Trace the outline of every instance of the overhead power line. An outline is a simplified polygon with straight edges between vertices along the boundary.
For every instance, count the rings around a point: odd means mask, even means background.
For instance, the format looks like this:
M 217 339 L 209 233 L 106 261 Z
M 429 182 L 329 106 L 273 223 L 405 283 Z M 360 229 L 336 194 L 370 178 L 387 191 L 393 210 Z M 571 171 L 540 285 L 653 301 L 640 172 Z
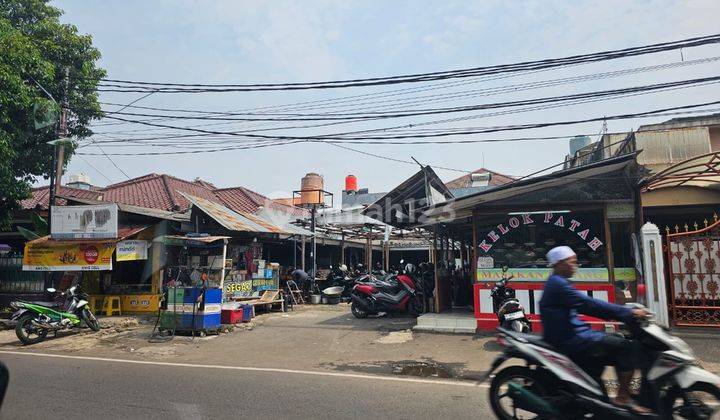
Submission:
M 701 85 L 720 81 L 720 76 L 709 77 L 625 88 L 590 92 L 569 95 L 548 97 L 466 106 L 443 108 L 431 108 L 390 112 L 372 112 L 340 114 L 336 113 L 316 114 L 263 114 L 272 116 L 258 118 L 238 117 L 190 116 L 165 114 L 159 115 L 141 113 L 109 111 L 105 112 L 105 118 L 115 119 L 114 115 L 141 117 L 161 117 L 170 119 L 187 120 L 249 121 L 322 121 L 345 120 L 368 120 L 430 115 L 465 112 L 499 108 L 543 104 L 599 97 L 608 97 L 639 92 L 648 92 L 684 86 Z M 233 113 L 237 116 L 254 116 L 257 114 Z
M 141 93 L 155 90 L 159 93 L 192 93 L 291 90 L 346 88 L 421 82 L 525 71 L 564 66 L 577 63 L 595 62 L 655 53 L 718 43 L 720 42 L 720 34 L 690 38 L 682 40 L 587 54 L 509 64 L 443 71 L 371 78 L 363 78 L 343 80 L 291 83 L 228 84 L 172 83 L 139 81 L 112 79 L 103 79 L 99 91 L 112 92 L 136 92 Z
M 574 125 L 584 123 L 637 118 L 652 116 L 672 111 L 677 111 L 715 105 L 719 105 L 720 101 L 709 102 L 661 109 L 637 113 L 606 116 L 576 120 L 561 121 L 492 127 L 462 132 L 440 133 L 411 136 L 415 137 L 438 137 L 473 134 L 512 131 L 558 126 Z M 221 148 L 168 152 L 115 153 L 112 155 L 169 155 L 205 153 L 234 150 L 250 149 L 303 142 L 319 142 L 336 143 L 351 139 L 363 140 L 368 139 L 395 139 L 402 138 L 402 136 L 374 137 L 364 137 L 354 138 L 327 136 L 275 136 L 243 135 L 247 137 L 260 138 L 266 138 L 269 143 L 259 144 L 234 146 Z M 493 139 L 493 142 L 513 141 L 511 139 Z M 94 155 L 90 153 L 79 153 L 85 155 Z M 477 143 L 484 142 L 478 139 Z
M 692 66 L 720 61 L 720 57 L 710 57 L 696 60 L 671 62 L 662 64 L 617 70 L 607 72 L 584 74 L 575 76 L 506 85 L 488 88 L 401 98 L 366 101 L 354 100 L 349 108 L 345 101 L 339 104 L 313 104 L 320 101 L 310 101 L 311 105 L 294 107 L 279 105 L 272 107 L 264 107 L 233 111 L 220 111 L 168 108 L 133 105 L 126 105 L 121 109 L 113 112 L 121 111 L 125 108 L 139 109 L 148 111 L 171 112 L 183 114 L 192 113 L 201 118 L 216 116 L 260 115 L 286 115 L 287 112 L 304 110 L 342 108 L 338 113 L 348 112 L 350 110 L 373 110 L 389 108 L 395 108 L 401 106 L 470 98 L 520 92 L 529 90 L 610 78 L 667 69 Z M 101 102 L 101 105 L 114 106 L 123 106 L 122 104 Z M 267 112 L 274 108 L 287 108 L 277 113 Z M 157 118 L 174 118 L 180 116 L 169 116 L 161 115 Z M 328 98 L 329 102 L 334 100 Z
M 302 102 L 291 104 L 259 107 L 220 112 L 216 115 L 229 115 L 240 112 L 257 112 L 261 114 L 274 109 L 282 112 L 315 109 L 325 109 L 343 107 L 344 110 L 352 110 L 367 104 L 380 103 L 387 104 L 374 109 L 395 108 L 402 104 L 407 105 L 412 101 L 424 103 L 448 101 L 456 98 L 467 99 L 471 97 L 497 95 L 509 91 L 513 93 L 527 90 L 607 78 L 674 68 L 699 65 L 719 61 L 720 57 L 710 57 L 696 60 L 670 62 L 657 65 L 623 69 L 610 72 L 586 74 L 567 78 L 544 80 L 529 83 L 513 84 L 483 89 L 409 97 L 400 97 L 414 93 L 472 84 L 495 80 L 517 77 L 534 73 L 551 71 L 549 69 L 489 77 L 483 77 L 458 81 L 440 83 L 436 82 L 430 86 L 395 89 L 387 91 Z M 244 122 L 228 121 L 186 125 L 186 127 L 205 127 L 234 124 L 243 132 L 263 132 L 283 130 L 315 128 L 361 122 L 350 120 L 297 126 L 297 125 L 288 126 L 282 122 Z M 166 129 L 149 127 L 140 129 L 110 131 L 113 135 L 165 131 Z M 194 112 L 194 110 L 181 110 L 138 106 L 137 109 L 177 112 Z M 130 124 L 122 121 L 94 124 L 95 127 L 115 125 L 125 125 Z M 158 117 L 153 117 L 142 121 L 165 121 L 170 119 Z M 209 115 L 209 111 L 196 110 L 199 116 Z M 100 103 L 104 105 L 121 106 L 121 104 L 109 103 Z M 349 101 L 353 105 L 346 105 Z

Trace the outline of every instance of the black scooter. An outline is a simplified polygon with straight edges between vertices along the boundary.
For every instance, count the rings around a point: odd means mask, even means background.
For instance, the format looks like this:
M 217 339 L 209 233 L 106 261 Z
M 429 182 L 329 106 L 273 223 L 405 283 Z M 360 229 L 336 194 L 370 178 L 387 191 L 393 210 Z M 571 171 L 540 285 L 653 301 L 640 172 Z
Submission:
M 502 267 L 502 276 L 501 280 L 497 282 L 491 291 L 491 295 L 493 302 L 493 312 L 497 315 L 501 328 L 507 329 L 523 333 L 530 333 L 532 330 L 531 324 L 525 315 L 524 308 L 520 302 L 516 297 L 515 290 L 508 285 L 509 281 L 515 276 L 507 276 L 508 266 Z

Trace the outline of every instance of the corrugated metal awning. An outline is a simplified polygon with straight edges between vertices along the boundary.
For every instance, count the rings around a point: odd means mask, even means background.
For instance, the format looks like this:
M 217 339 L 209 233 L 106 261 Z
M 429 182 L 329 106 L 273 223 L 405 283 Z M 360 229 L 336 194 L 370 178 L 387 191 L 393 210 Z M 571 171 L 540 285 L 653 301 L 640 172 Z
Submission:
M 193 205 L 209 216 L 226 229 L 233 231 L 260 233 L 266 233 L 287 234 L 291 233 L 283 229 L 257 215 L 246 213 L 238 213 L 220 204 L 201 198 L 179 192 Z
M 390 225 L 401 228 L 415 225 L 418 217 L 423 209 L 446 202 L 455 198 L 453 194 L 440 179 L 430 166 L 424 166 L 421 170 L 396 187 L 374 203 L 361 211 L 362 214 Z
M 169 241 L 169 242 L 176 241 L 188 241 L 206 243 L 212 243 L 221 240 L 229 239 L 232 237 L 226 236 L 192 236 L 170 235 L 164 235 L 155 239 L 156 240 L 164 243 Z

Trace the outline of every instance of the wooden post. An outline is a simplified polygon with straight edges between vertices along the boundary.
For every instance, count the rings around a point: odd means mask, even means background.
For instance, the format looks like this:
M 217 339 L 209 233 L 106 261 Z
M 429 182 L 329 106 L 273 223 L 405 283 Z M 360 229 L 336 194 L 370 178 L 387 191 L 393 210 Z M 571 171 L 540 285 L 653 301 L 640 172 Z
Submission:
M 151 261 L 150 259 L 152 276 L 151 291 L 152 294 L 160 294 L 162 289 L 162 285 L 163 269 L 161 268 L 162 264 L 162 244 L 158 242 L 151 242 Z M 100 277 L 98 275 L 98 280 Z
M 228 239 L 223 239 L 223 248 L 222 257 L 221 264 L 222 262 L 221 269 L 220 283 L 221 297 L 224 293 L 224 289 L 225 269 L 225 261 L 227 257 L 227 247 Z M 222 300 L 224 301 L 224 296 Z
M 305 265 L 306 257 L 306 247 L 305 245 L 306 239 L 305 235 L 301 235 L 301 247 L 302 245 L 301 254 L 301 269 L 305 272 L 305 268 L 306 264 Z
M 471 267 L 472 273 L 473 283 L 477 283 L 477 262 L 478 258 L 477 251 L 478 240 L 477 223 L 476 214 L 477 213 L 473 212 L 472 219 L 472 256 Z
M 384 265 L 384 269 L 387 273 L 389 270 L 389 242 L 385 241 L 383 241 L 383 253 Z
M 366 261 L 368 273 L 372 271 L 372 255 L 373 251 L 372 246 L 372 238 L 370 233 L 367 237 L 366 244 Z
M 608 268 L 608 272 L 610 283 L 614 285 L 615 281 L 614 268 L 614 259 L 610 228 L 610 224 L 607 215 L 607 205 L 606 205 L 603 212 L 604 226 L 605 233 L 606 251 L 606 263 Z
M 341 237 L 341 252 L 340 265 L 345 264 L 345 236 L 344 232 L 342 232 Z

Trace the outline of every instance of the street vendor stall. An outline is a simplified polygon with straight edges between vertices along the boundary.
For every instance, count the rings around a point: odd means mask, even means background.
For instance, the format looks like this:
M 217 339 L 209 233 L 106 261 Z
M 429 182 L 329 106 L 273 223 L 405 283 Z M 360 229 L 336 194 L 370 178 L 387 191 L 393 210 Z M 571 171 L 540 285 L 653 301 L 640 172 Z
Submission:
M 106 314 L 131 313 L 148 313 L 157 311 L 160 299 L 161 277 L 164 261 L 164 253 L 160 244 L 153 244 L 153 237 L 168 229 L 167 215 L 157 211 L 130 206 L 105 203 L 101 204 L 53 206 L 51 210 L 51 235 L 28 242 L 24 248 L 23 271 L 38 271 L 61 272 L 50 286 L 62 291 L 72 284 L 81 284 L 83 289 L 91 295 L 91 305 L 96 312 Z

